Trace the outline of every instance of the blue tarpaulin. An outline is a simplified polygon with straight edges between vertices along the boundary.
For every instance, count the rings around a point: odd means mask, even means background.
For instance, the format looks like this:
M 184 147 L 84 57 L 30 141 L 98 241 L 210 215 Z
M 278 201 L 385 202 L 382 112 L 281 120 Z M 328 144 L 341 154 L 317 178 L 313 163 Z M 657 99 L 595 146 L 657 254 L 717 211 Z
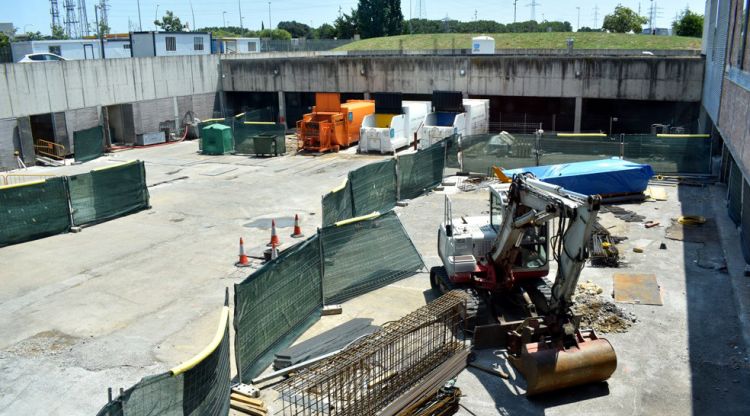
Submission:
M 649 180 L 654 174 L 652 167 L 646 164 L 639 164 L 619 159 L 609 159 L 581 162 L 505 170 L 504 175 L 511 177 L 515 174 L 524 173 L 531 173 L 539 179 L 545 182 L 561 186 L 568 190 L 587 195 L 602 194 L 600 195 L 634 193 L 643 192 L 646 188 Z

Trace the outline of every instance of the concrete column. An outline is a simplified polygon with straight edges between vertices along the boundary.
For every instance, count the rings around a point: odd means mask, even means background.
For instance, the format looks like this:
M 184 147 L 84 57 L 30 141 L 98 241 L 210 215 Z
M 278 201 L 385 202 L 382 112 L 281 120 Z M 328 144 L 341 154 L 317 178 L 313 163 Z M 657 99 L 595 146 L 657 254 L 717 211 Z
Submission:
M 278 110 L 279 122 L 283 124 L 287 123 L 286 117 L 286 113 L 285 94 L 283 91 L 278 91 Z
M 370 92 L 364 92 L 363 95 L 363 99 L 368 100 L 372 99 L 371 98 Z
M 575 102 L 574 125 L 574 133 L 580 133 L 581 131 L 582 105 L 582 98 L 583 97 L 579 96 L 575 98 Z

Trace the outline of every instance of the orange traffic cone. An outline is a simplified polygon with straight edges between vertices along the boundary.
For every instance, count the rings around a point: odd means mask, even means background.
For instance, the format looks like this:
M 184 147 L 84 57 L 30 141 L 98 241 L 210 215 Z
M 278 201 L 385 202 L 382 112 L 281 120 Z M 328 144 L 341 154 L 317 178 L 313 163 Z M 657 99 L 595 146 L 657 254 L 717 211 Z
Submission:
M 272 220 L 271 235 L 271 239 L 267 246 L 280 245 L 280 241 L 277 234 L 276 229 L 275 220 Z
M 304 236 L 299 225 L 299 218 L 297 214 L 295 214 L 295 219 L 293 233 L 291 236 L 293 238 L 300 238 Z
M 244 243 L 243 238 L 240 238 L 239 249 L 239 261 L 234 264 L 238 267 L 247 267 L 250 265 L 249 260 L 244 250 Z

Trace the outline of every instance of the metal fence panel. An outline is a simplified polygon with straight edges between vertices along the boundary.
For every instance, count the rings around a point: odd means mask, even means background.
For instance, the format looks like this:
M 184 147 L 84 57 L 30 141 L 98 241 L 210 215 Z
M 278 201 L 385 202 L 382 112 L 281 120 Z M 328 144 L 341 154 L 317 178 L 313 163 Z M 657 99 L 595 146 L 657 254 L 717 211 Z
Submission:
M 625 135 L 624 140 L 624 151 L 623 155 L 626 160 L 644 164 L 650 164 L 657 173 L 711 174 L 711 151 L 712 141 L 710 137 L 669 137 L 654 135 Z
M 234 131 L 235 149 L 236 153 L 249 154 L 255 153 L 254 144 L 254 137 L 260 134 L 271 134 L 283 138 L 286 132 L 286 127 L 282 124 L 267 122 L 252 122 L 234 121 L 233 126 Z
M 322 304 L 319 236 L 313 236 L 305 241 L 283 251 L 278 258 L 269 262 L 242 282 L 235 285 L 235 312 L 234 317 L 235 339 L 235 357 L 240 380 L 246 382 L 256 376 L 273 361 L 272 356 L 275 348 L 284 348 L 315 322 L 319 315 L 319 310 Z
M 102 126 L 97 126 L 92 128 L 73 132 L 74 139 L 75 159 L 80 162 L 86 162 L 97 158 L 103 154 L 104 146 L 104 138 Z
M 414 274 L 424 266 L 421 258 L 394 211 L 379 216 L 353 221 L 345 224 L 326 227 L 321 230 L 321 240 L 323 255 L 325 260 L 323 283 L 324 298 L 326 303 L 334 303 L 343 301 L 391 283 Z
M 396 202 L 396 162 L 394 158 L 389 160 L 367 165 L 349 173 L 349 181 L 351 184 L 353 199 L 353 208 L 354 216 L 360 216 L 369 214 L 376 211 L 381 212 L 387 211 L 394 207 Z
M 496 166 L 506 169 L 512 169 L 531 166 L 535 166 L 534 151 L 535 136 L 531 135 L 480 134 L 462 137 L 460 142 L 461 146 L 461 166 L 463 171 L 491 175 L 492 166 Z
M 445 142 L 438 142 L 428 148 L 418 152 L 401 156 L 397 159 L 399 174 L 399 197 L 402 199 L 408 199 L 415 198 L 421 195 L 425 190 L 441 183 L 445 164 Z
M 619 138 L 579 136 L 548 136 L 542 135 L 539 140 L 538 149 L 540 153 L 539 165 L 546 165 L 587 161 L 603 159 L 608 159 L 614 157 L 621 157 L 621 143 Z
M 0 188 L 0 246 L 18 243 L 61 233 L 68 231 L 71 226 L 67 184 L 65 178 L 49 178 L 45 180 Z
M 140 161 L 135 161 L 126 164 L 105 168 L 69 177 L 70 199 L 73 215 L 73 223 L 78 226 L 100 222 L 123 216 L 149 207 L 149 195 L 146 183 L 146 176 L 144 163 Z

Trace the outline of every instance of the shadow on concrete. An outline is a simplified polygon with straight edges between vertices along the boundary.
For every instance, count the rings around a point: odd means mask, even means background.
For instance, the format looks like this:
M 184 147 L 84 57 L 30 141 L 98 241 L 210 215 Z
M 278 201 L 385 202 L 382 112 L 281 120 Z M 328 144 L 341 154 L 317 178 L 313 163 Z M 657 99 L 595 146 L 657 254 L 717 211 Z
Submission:
M 699 226 L 684 227 L 684 258 L 687 311 L 688 344 L 691 390 L 692 414 L 750 415 L 750 368 L 748 364 L 746 348 L 742 339 L 742 333 L 730 275 L 726 273 L 726 268 L 708 267 L 705 259 L 715 259 L 727 250 L 722 250 L 718 230 L 715 235 L 703 236 Z M 711 202 L 711 190 L 706 187 L 679 186 L 678 194 L 682 215 L 701 215 L 712 221 L 728 221 L 727 211 L 714 212 Z M 741 244 L 738 240 L 732 244 Z

